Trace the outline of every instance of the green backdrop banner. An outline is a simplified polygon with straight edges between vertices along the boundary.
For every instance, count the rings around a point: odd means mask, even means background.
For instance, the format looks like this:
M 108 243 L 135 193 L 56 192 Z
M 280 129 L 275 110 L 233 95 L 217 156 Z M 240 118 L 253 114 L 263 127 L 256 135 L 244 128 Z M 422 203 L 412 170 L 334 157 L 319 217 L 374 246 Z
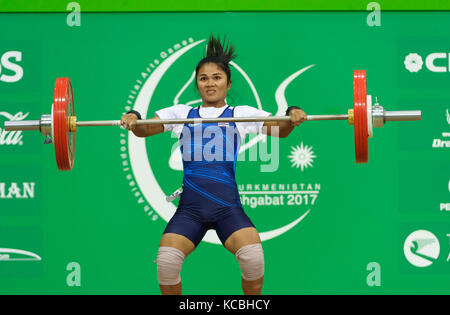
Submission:
M 239 55 L 232 65 L 232 87 L 226 99 L 231 106 L 247 105 L 277 114 L 284 104 L 301 106 L 308 114 L 344 114 L 353 107 L 352 70 L 366 69 L 369 94 L 388 110 L 422 110 L 422 122 L 387 122 L 383 128 L 375 128 L 373 138 L 369 140 L 369 164 L 355 164 L 353 128 L 343 121 L 305 122 L 285 140 L 250 134 L 243 145 L 237 166 L 237 181 L 244 209 L 260 232 L 266 259 L 264 294 L 344 294 L 449 293 L 450 269 L 450 118 L 449 12 L 383 12 L 377 17 L 368 12 L 296 12 L 236 13 L 175 13 L 7 14 L 0 15 L 0 162 L 0 294 L 140 293 L 159 294 L 155 260 L 162 233 L 179 201 L 168 202 L 164 199 L 182 184 L 182 170 L 177 139 L 170 132 L 143 139 L 116 127 L 80 128 L 76 134 L 76 157 L 73 171 L 57 172 L 53 145 L 43 145 L 44 139 L 38 132 L 8 132 L 3 129 L 3 122 L 36 119 L 51 112 L 53 87 L 56 77 L 71 77 L 74 90 L 75 113 L 80 121 L 120 119 L 123 113 L 133 108 L 152 118 L 156 110 L 176 104 L 200 105 L 192 74 L 203 55 L 209 33 L 228 35 Z M 240 271 L 236 258 L 220 245 L 213 230 L 186 260 L 182 268 L 183 289 L 185 294 L 241 294 Z

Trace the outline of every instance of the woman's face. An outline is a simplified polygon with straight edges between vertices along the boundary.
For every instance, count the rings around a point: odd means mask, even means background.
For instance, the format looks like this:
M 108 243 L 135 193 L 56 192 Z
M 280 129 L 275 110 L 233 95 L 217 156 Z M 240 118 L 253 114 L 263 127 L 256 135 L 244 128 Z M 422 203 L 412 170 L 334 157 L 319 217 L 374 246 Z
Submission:
M 225 72 L 218 66 L 214 63 L 210 62 L 203 65 L 199 70 L 197 76 L 197 87 L 202 99 L 204 104 L 214 105 L 217 104 L 225 104 L 225 100 L 227 92 L 231 86 L 231 82 L 227 85 L 227 76 Z

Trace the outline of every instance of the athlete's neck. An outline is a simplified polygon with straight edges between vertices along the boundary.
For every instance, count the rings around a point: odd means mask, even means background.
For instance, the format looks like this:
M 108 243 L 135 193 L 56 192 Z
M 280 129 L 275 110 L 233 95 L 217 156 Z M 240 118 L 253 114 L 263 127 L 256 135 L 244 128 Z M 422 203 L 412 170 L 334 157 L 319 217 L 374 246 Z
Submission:
M 221 101 L 213 102 L 205 102 L 205 100 L 201 106 L 204 107 L 213 107 L 220 108 L 226 105 L 226 104 L 225 100 L 219 100 Z

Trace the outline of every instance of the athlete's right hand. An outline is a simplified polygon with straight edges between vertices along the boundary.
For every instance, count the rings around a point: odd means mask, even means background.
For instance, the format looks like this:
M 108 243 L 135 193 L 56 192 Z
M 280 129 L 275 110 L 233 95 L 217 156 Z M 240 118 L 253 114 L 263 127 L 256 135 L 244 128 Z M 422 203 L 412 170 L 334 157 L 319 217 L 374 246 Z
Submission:
M 133 131 L 135 130 L 137 126 L 137 122 L 138 118 L 135 114 L 131 113 L 130 114 L 126 114 L 122 116 L 120 124 L 125 129 L 129 129 L 127 130 Z

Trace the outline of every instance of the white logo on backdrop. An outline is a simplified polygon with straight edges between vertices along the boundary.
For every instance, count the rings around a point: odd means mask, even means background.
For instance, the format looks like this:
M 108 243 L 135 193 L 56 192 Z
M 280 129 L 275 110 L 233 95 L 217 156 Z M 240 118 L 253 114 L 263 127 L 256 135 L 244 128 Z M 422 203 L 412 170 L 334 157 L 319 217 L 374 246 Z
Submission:
M 7 185 L 5 182 L 0 182 L 0 199 L 34 199 L 35 195 L 35 182 L 24 182 L 20 185 L 14 181 Z
M 450 53 L 439 52 L 437 53 L 432 53 L 428 55 L 425 59 L 425 63 L 426 67 L 429 71 L 437 73 L 450 72 L 450 68 L 446 66 L 449 64 L 449 59 Z M 410 53 L 405 57 L 404 64 L 407 70 L 411 72 L 417 72 L 421 70 L 424 62 L 421 56 L 416 53 Z M 440 64 L 443 64 L 438 66 L 439 62 L 436 61 L 441 59 Z
M 22 137 L 22 131 L 6 131 L 0 128 L 0 145 L 23 145 Z M 7 112 L 0 112 L 0 116 L 4 117 L 10 121 L 20 121 L 25 119 L 29 114 L 29 113 L 24 114 L 21 112 L 19 112 L 14 115 L 11 114 Z
M 447 147 L 445 148 L 450 148 L 450 140 L 436 138 L 434 139 L 433 140 L 432 147 L 435 148 L 442 148 Z M 445 112 L 447 124 L 448 123 L 450 126 L 450 116 L 449 111 L 450 110 L 446 109 L 446 114 Z M 444 132 L 442 132 L 442 137 L 447 138 L 449 138 L 450 136 L 450 132 L 446 131 Z
M 10 59 L 14 58 L 16 62 L 22 61 L 22 52 L 18 51 L 8 51 L 3 54 L 0 59 L 0 81 L 8 83 L 13 83 L 17 82 L 22 79 L 24 73 L 22 67 L 16 63 L 11 62 Z M 2 74 L 2 67 L 14 73 L 14 75 L 10 75 Z
M 417 72 L 422 69 L 423 63 L 421 56 L 415 53 L 411 53 L 405 57 L 404 64 L 407 70 L 408 70 L 411 72 Z
M 302 173 L 304 171 L 303 170 L 309 167 L 312 167 L 312 164 L 316 155 L 314 155 L 314 151 L 312 151 L 312 147 L 303 144 L 303 142 L 302 141 L 301 146 L 291 147 L 291 155 L 288 156 L 290 159 L 292 163 L 292 167 L 301 168 Z
M 410 234 L 405 241 L 404 246 L 404 254 L 409 263 L 417 267 L 427 267 L 431 265 L 436 261 L 439 256 L 440 250 L 440 245 L 438 240 L 436 236 L 432 233 L 428 231 L 424 230 L 419 230 Z
M 0 248 L 0 261 L 41 261 L 42 259 L 41 257 L 34 253 L 28 251 L 16 249 L 4 248 Z

